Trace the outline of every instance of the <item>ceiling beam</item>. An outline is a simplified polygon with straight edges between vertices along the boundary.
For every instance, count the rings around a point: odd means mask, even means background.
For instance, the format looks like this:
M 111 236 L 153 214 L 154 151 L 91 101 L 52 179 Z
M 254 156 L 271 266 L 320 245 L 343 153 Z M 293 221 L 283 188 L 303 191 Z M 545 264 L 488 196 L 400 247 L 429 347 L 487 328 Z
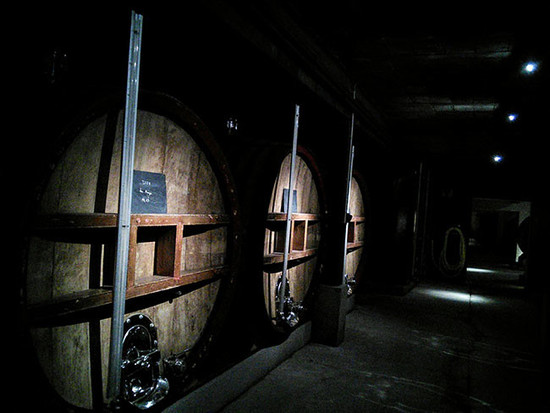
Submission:
M 387 148 L 390 137 L 380 114 L 358 89 L 354 99 L 355 81 L 351 79 L 344 68 L 330 56 L 283 10 L 278 2 L 268 0 L 246 4 L 246 13 L 221 0 L 208 0 L 207 5 L 213 13 L 263 53 L 273 60 L 284 70 L 340 113 L 349 118 L 354 111 L 360 128 L 371 138 Z

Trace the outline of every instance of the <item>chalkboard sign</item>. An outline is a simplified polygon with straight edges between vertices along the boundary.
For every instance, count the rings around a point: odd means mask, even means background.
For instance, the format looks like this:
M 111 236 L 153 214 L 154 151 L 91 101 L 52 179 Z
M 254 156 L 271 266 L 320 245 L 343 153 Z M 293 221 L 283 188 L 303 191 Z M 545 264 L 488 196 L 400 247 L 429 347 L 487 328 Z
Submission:
M 134 170 L 133 175 L 133 186 L 132 207 L 131 209 L 132 213 L 167 213 L 166 179 L 164 174 Z
M 286 189 L 283 189 L 283 202 L 281 210 L 284 213 L 288 212 L 287 211 L 288 197 L 288 189 L 284 188 Z M 293 190 L 293 196 L 291 209 L 292 213 L 296 213 L 297 211 L 297 190 Z

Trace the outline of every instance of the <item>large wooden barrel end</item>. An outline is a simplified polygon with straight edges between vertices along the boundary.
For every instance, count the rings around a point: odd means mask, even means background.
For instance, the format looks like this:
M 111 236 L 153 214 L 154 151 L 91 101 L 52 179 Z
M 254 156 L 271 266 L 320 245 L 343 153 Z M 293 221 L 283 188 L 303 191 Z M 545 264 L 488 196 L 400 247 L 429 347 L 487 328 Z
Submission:
M 174 381 L 187 378 L 205 355 L 224 316 L 224 309 L 231 298 L 239 252 L 239 216 L 233 182 L 224 159 L 208 129 L 195 114 L 175 99 L 164 95 L 143 94 L 137 120 L 134 185 L 134 202 L 131 219 L 126 311 L 128 319 L 137 314 L 152 320 L 160 354 L 159 375 L 169 374 L 172 360 L 179 357 L 186 370 L 180 369 Z M 86 409 L 96 409 L 105 402 L 117 219 L 123 117 L 119 98 L 104 102 L 69 128 L 63 139 L 54 168 L 40 188 L 40 194 L 27 251 L 25 295 L 30 335 L 42 370 L 56 393 L 70 405 Z

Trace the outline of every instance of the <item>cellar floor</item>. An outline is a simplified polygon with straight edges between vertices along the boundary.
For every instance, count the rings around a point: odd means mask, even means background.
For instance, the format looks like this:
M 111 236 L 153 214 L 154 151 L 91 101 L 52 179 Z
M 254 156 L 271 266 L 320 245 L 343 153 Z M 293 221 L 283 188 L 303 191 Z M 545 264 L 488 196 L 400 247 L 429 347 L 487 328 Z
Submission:
M 293 354 L 243 394 L 222 409 L 222 413 L 251 412 L 530 412 L 550 411 L 548 404 L 542 406 L 541 375 L 537 356 L 538 348 L 537 306 L 518 281 L 518 273 L 513 271 L 493 271 L 471 269 L 468 273 L 468 283 L 440 282 L 422 282 L 405 296 L 374 294 L 357 296 L 355 309 L 347 315 L 345 341 L 338 348 L 310 342 Z

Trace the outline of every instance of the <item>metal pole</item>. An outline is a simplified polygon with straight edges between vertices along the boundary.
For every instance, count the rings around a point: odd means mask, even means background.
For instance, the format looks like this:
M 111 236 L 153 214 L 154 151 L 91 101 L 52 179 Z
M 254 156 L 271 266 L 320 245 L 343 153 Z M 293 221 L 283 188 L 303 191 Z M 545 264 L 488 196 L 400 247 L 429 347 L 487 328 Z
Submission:
M 293 191 L 294 181 L 294 172 L 296 159 L 299 116 L 299 105 L 295 105 L 295 116 L 292 148 L 289 181 L 289 188 L 286 209 L 287 213 L 286 224 L 285 242 L 283 260 L 283 265 L 279 303 L 279 313 L 282 314 L 284 309 L 286 290 L 286 280 L 288 267 L 288 263 L 290 244 L 292 208 Z
M 343 220 L 344 224 L 343 258 L 342 271 L 342 284 L 346 284 L 346 276 L 347 254 L 347 237 L 349 224 L 348 220 L 348 216 L 350 211 L 350 203 L 351 189 L 353 169 L 354 155 L 353 135 L 354 129 L 354 113 L 352 113 L 351 122 L 351 126 L 349 144 L 348 154 L 347 177 L 346 187 L 345 204 L 345 208 Z
M 113 313 L 111 327 L 111 335 L 108 382 L 108 398 L 113 399 L 120 395 L 121 385 L 122 345 L 123 338 L 127 275 L 130 229 L 131 205 L 136 124 L 142 28 L 143 17 L 132 10 L 128 66 L 126 99 L 120 187 L 118 222 L 118 233 L 113 296 Z
M 421 211 L 421 202 L 423 194 L 423 187 L 424 163 L 420 162 L 418 177 L 418 181 L 417 196 L 416 205 L 413 222 L 413 249 L 412 256 L 411 277 L 414 278 L 417 274 L 417 267 L 418 241 L 419 235 L 418 233 L 419 221 L 424 219 L 423 215 L 423 211 Z

